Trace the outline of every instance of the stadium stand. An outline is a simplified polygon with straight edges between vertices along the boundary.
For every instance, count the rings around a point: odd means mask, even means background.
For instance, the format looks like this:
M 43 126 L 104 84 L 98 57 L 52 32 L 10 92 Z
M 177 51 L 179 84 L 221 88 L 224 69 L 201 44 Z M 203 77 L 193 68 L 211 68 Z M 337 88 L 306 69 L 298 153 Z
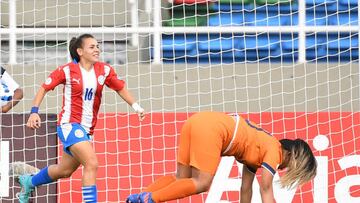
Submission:
M 230 63 L 235 62 L 270 61 L 295 62 L 298 57 L 298 34 L 294 33 L 256 34 L 245 33 L 236 33 L 223 35 L 217 34 L 205 34 L 191 35 L 181 34 L 163 35 L 162 42 L 163 58 L 164 62 L 215 62 Z M 170 19 L 164 19 L 164 25 L 169 26 L 294 26 L 298 25 L 298 6 L 297 1 L 281 0 L 220 0 L 215 2 L 190 0 L 178 0 L 173 2 Z M 359 59 L 357 50 L 358 42 L 357 35 L 349 33 L 341 33 L 321 34 L 307 33 L 306 42 L 306 59 L 310 61 L 347 61 Z M 357 0 L 306 0 L 306 26 L 358 25 Z

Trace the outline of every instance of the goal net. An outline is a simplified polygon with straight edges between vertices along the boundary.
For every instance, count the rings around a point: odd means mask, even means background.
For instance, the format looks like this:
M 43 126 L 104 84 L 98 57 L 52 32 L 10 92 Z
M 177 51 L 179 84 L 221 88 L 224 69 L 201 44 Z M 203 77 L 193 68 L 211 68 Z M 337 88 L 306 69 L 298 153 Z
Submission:
M 189 0 L 157 1 L 135 0 L 122 1 L 110 0 L 60 0 L 56 1 L 34 0 L 1 0 L 0 5 L 0 63 L 24 91 L 24 99 L 8 113 L 0 115 L 1 166 L 0 173 L 0 202 L 18 202 L 16 195 L 21 189 L 12 170 L 11 163 L 24 163 L 39 168 L 61 161 L 62 146 L 56 135 L 56 121 L 62 105 L 62 86 L 47 94 L 41 105 L 42 127 L 35 131 L 28 130 L 25 125 L 35 92 L 54 69 L 70 61 L 67 47 L 69 39 L 84 33 L 94 34 L 102 49 L 101 60 L 111 65 L 147 113 L 145 120 L 140 123 L 136 114 L 114 91 L 105 87 L 93 141 L 99 164 L 97 179 L 98 202 L 123 202 L 129 194 L 137 193 L 160 176 L 175 174 L 177 141 L 182 125 L 194 112 L 206 111 L 236 112 L 256 123 L 278 138 L 303 138 L 309 143 L 318 161 L 318 173 L 314 180 L 298 188 L 288 190 L 280 187 L 277 182 L 279 175 L 274 178 L 274 195 L 277 202 L 360 202 L 360 144 L 359 29 L 358 0 L 310 0 L 302 1 L 280 0 Z M 223 157 L 209 191 L 172 202 L 239 202 L 240 196 L 242 166 L 231 157 Z M 82 202 L 81 182 L 82 172 L 81 166 L 71 177 L 37 189 L 31 198 L 32 202 Z M 252 202 L 261 202 L 258 181 L 262 179 L 258 174 L 253 186 Z

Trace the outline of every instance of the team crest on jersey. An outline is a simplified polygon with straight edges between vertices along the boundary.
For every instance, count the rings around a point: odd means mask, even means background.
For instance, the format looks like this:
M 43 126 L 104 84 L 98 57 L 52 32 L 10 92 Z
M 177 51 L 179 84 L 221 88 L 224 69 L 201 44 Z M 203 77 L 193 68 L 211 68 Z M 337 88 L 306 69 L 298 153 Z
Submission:
M 101 74 L 98 78 L 98 83 L 101 85 L 103 85 L 105 80 L 105 77 L 102 75 Z
M 50 85 L 52 81 L 53 80 L 49 77 L 48 77 L 45 82 L 46 85 Z

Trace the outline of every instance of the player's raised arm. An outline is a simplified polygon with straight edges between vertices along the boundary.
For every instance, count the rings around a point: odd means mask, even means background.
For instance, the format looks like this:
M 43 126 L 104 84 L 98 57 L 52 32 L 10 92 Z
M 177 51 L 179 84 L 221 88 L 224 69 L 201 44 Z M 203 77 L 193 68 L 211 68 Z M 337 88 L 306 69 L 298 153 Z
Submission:
M 124 87 L 124 88 L 118 91 L 117 92 L 123 100 L 127 102 L 133 109 L 138 115 L 139 116 L 139 120 L 142 121 L 145 117 L 145 112 L 143 108 L 137 103 L 129 91 Z
M 145 112 L 143 108 L 137 103 L 135 99 L 129 91 L 127 90 L 125 85 L 125 81 L 120 79 L 111 66 L 106 66 L 108 69 L 108 74 L 104 82 L 108 87 L 116 91 L 120 97 L 132 107 L 134 111 L 138 114 L 140 122 L 141 121 L 145 118 Z

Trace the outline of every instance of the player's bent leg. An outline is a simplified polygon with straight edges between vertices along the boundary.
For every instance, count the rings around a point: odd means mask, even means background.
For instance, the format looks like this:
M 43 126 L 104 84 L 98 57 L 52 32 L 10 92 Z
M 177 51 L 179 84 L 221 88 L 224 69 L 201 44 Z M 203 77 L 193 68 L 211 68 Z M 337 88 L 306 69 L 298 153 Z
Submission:
M 177 180 L 175 176 L 164 176 L 162 177 L 161 177 L 156 180 L 151 184 L 147 187 L 146 187 L 144 191 L 147 192 L 154 192 L 168 186 L 170 184 Z
M 70 177 L 72 173 L 76 171 L 80 164 L 74 157 L 70 155 L 65 152 L 63 152 L 62 158 L 59 164 L 51 165 L 48 170 L 49 175 L 54 181 L 61 178 L 66 178 Z
M 186 178 L 191 178 L 192 175 L 192 171 L 191 166 L 187 165 L 185 165 L 183 164 L 178 162 L 177 165 L 177 170 L 176 177 L 177 179 Z
M 212 174 L 207 172 L 201 171 L 198 169 L 194 167 L 192 167 L 192 178 L 194 181 L 194 185 L 195 183 L 197 193 L 200 193 L 205 192 L 209 190 L 213 179 L 215 177 Z
M 97 197 L 96 178 L 98 163 L 97 158 L 95 152 L 92 147 L 92 144 L 88 141 L 84 141 L 75 144 L 70 147 L 69 149 L 75 159 L 83 165 L 83 174 L 82 181 L 83 189 L 82 187 L 83 193 L 83 198 L 85 202 L 97 202 Z
M 70 150 L 74 158 L 83 165 L 84 169 L 83 170 L 83 178 L 82 184 L 85 186 L 94 185 L 96 181 L 96 176 L 98 165 L 97 157 L 94 151 L 91 143 L 87 141 L 83 141 L 85 142 L 81 142 L 77 143 L 70 147 Z
M 182 179 L 178 179 L 166 187 L 160 190 L 150 193 L 152 192 L 145 192 L 141 193 L 139 198 L 141 203 L 154 202 L 162 202 L 179 199 L 189 196 L 190 196 L 197 193 L 196 187 L 192 178 L 186 178 Z

